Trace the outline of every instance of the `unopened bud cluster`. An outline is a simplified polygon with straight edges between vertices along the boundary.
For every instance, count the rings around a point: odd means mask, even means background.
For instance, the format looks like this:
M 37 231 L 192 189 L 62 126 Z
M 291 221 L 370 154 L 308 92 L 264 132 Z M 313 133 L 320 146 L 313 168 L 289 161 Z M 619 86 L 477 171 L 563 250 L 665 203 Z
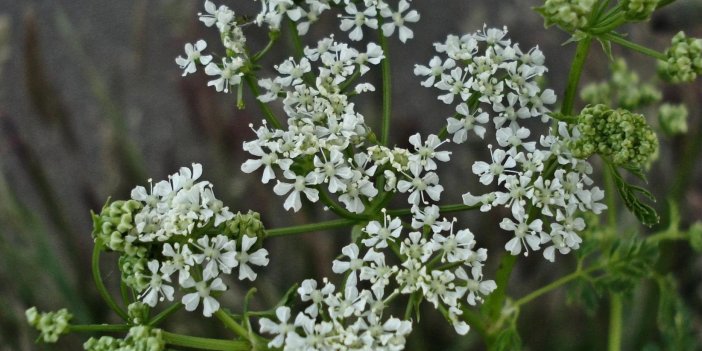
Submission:
M 668 135 L 685 134 L 688 129 L 687 121 L 688 111 L 685 105 L 664 104 L 659 107 L 659 124 L 664 133 Z
M 604 105 L 595 105 L 584 108 L 578 117 L 574 140 L 569 144 L 574 157 L 586 158 L 597 153 L 609 159 L 614 164 L 632 168 L 640 168 L 649 164 L 657 153 L 658 143 L 655 133 L 646 122 L 644 116 L 624 109 L 612 109 Z
M 120 339 L 109 336 L 103 336 L 98 339 L 94 338 L 90 338 L 83 346 L 86 351 L 132 351 L 136 350 L 151 351 L 160 351 L 165 349 L 165 342 L 160 329 L 152 328 L 144 326 L 135 326 L 130 329 L 126 339 Z
M 610 66 L 611 74 L 611 81 L 590 84 L 584 87 L 581 93 L 581 98 L 586 102 L 590 104 L 602 104 L 632 110 L 646 106 L 661 100 L 662 96 L 661 92 L 654 84 L 648 83 L 642 83 L 638 74 L 634 71 L 629 69 L 624 59 L 619 58 L 614 60 Z
M 694 81 L 698 75 L 702 73 L 702 39 L 696 38 L 689 38 L 681 31 L 673 37 L 671 47 L 664 52 L 668 60 L 661 63 L 662 70 L 669 80 L 675 83 L 690 82 Z
M 182 288 L 184 295 L 181 300 L 187 311 L 194 311 L 202 301 L 204 315 L 209 317 L 219 309 L 219 303 L 213 296 L 227 289 L 220 276 L 224 274 L 231 274 L 234 268 L 238 268 L 240 280 L 246 279 L 255 280 L 257 275 L 249 265 L 263 266 L 268 263 L 267 250 L 260 248 L 265 233 L 259 215 L 253 212 L 233 214 L 214 194 L 211 182 L 198 180 L 202 173 L 201 164 L 193 164 L 192 169 L 184 167 L 167 179 L 151 185 L 150 191 L 140 185 L 133 189 L 130 200 L 113 202 L 106 205 L 99 215 L 93 215 L 94 225 L 93 235 L 97 245 L 104 249 L 121 253 L 119 265 L 123 283 L 139 292 L 139 300 L 152 308 L 160 301 L 174 300 L 175 286 Z M 130 318 L 141 320 L 147 318 L 138 306 L 134 306 L 134 316 L 130 313 Z M 176 273 L 178 282 L 172 283 L 171 278 Z
M 544 17 L 546 26 L 556 25 L 567 31 L 572 32 L 578 29 L 584 28 L 588 23 L 588 18 L 595 3 L 595 0 L 546 0 L 543 6 L 536 9 Z
M 55 343 L 61 335 L 68 332 L 69 323 L 73 316 L 65 309 L 49 312 L 39 312 L 36 307 L 30 307 L 25 313 L 28 323 L 38 330 L 40 333 L 40 338 L 46 343 Z
M 638 21 L 643 21 L 648 19 L 656 8 L 658 4 L 658 0 L 624 0 L 624 7 L 627 19 Z

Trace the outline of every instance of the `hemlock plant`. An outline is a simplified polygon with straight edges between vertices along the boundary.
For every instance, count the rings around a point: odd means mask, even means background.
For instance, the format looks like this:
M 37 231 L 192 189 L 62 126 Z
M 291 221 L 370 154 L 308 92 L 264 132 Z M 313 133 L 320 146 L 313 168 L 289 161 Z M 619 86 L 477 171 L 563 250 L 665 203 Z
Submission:
M 193 163 L 164 179 L 133 188 L 130 199 L 108 201 L 100 213 L 93 214 L 95 247 L 93 258 L 94 279 L 101 295 L 123 324 L 73 325 L 69 311 L 41 313 L 33 307 L 26 312 L 29 323 L 39 329 L 42 342 L 56 342 L 60 334 L 85 331 L 121 334 L 89 338 L 85 350 L 165 350 L 167 346 L 220 350 L 403 350 L 413 329 L 422 327 L 420 315 L 429 305 L 459 334 L 478 333 L 489 349 L 513 349 L 521 347 L 516 322 L 522 305 L 571 281 L 610 295 L 612 312 L 609 347 L 616 351 L 621 343 L 622 299 L 642 277 L 655 280 L 664 290 L 672 283 L 654 269 L 659 241 L 700 237 L 696 231 L 682 231 L 674 219 L 666 230 L 647 236 L 616 236 L 616 197 L 645 225 L 655 225 L 660 218 L 648 200 L 655 200 L 645 188 L 628 183 L 621 170 L 642 177 L 658 153 L 658 137 L 644 115 L 631 110 L 661 99 L 655 88 L 622 92 L 618 101 L 611 101 L 611 92 L 639 82 L 623 61 L 615 61 L 615 80 L 586 87 L 582 97 L 591 104 L 579 111 L 574 110 L 580 77 L 593 41 L 600 41 L 609 55 L 613 43 L 656 58 L 665 77 L 674 82 L 690 82 L 702 71 L 700 41 L 678 33 L 664 54 L 632 42 L 616 30 L 623 24 L 647 20 L 653 11 L 671 1 L 548 0 L 538 9 L 547 26 L 555 25 L 571 34 L 577 47 L 565 93 L 561 97 L 541 83 L 548 74 L 546 55 L 538 47 L 524 48 L 510 38 L 508 29 L 483 27 L 469 34 L 451 35 L 434 44 L 433 58 L 406 71 L 417 76 L 417 84 L 437 92 L 437 102 L 456 110 L 436 134 L 412 134 L 407 149 L 389 144 L 392 109 L 388 40 L 409 41 L 420 26 L 420 15 L 408 0 L 260 0 L 261 12 L 248 17 L 207 0 L 199 21 L 220 33 L 221 43 L 211 45 L 203 40 L 185 44 L 185 55 L 175 59 L 185 75 L 204 74 L 215 91 L 233 94 L 241 107 L 244 88 L 254 93 L 264 117 L 242 145 L 248 156 L 240 171 L 260 176 L 289 212 L 303 211 L 303 205 L 321 204 L 339 219 L 284 228 L 267 228 L 257 212 L 234 213 L 217 197 L 200 164 Z M 335 277 L 303 280 L 276 304 L 263 311 L 250 310 L 251 290 L 239 307 L 222 306 L 220 297 L 228 291 L 227 276 L 253 282 L 266 265 L 283 265 L 264 248 L 267 238 L 343 227 L 355 233 L 330 265 Z M 538 255 L 551 262 L 576 254 L 577 271 L 515 300 L 506 296 L 506 283 L 519 256 Z M 444 187 L 437 171 L 456 159 L 467 140 L 484 144 L 483 159 L 473 162 L 471 175 L 482 184 L 479 188 L 461 189 L 463 204 L 443 204 Z M 275 76 L 259 77 L 260 62 L 286 30 L 298 43 L 321 16 L 337 16 L 342 34 L 309 39 L 293 55 L 274 66 Z M 160 329 L 158 324 L 181 309 L 203 318 L 217 318 L 236 335 L 232 339 L 215 339 L 177 334 Z M 98 264 L 102 251 L 119 253 L 118 265 L 128 305 L 119 304 L 104 286 Z M 475 211 L 502 217 L 494 233 L 475 233 L 449 213 Z M 660 123 L 667 134 L 686 132 L 685 107 L 661 106 Z M 480 245 L 484 235 L 503 235 L 505 254 L 497 274 L 483 269 L 493 254 Z M 357 96 L 377 93 L 384 98 L 379 116 L 363 116 L 356 106 Z M 252 52 L 246 40 L 247 31 L 267 29 L 270 41 L 261 51 Z M 605 184 L 595 181 L 592 159 L 604 161 Z M 366 74 L 379 69 L 383 86 L 375 86 Z M 390 206 L 395 197 L 406 204 L 402 208 Z M 284 116 L 277 115 L 270 106 L 281 106 Z M 606 214 L 610 220 L 599 224 L 600 214 Z M 378 39 L 359 46 L 361 39 Z

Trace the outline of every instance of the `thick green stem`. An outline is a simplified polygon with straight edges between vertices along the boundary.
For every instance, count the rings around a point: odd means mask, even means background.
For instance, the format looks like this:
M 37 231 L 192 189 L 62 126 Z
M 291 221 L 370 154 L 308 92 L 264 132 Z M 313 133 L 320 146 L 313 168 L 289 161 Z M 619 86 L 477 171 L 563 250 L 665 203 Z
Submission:
M 391 113 L 391 99 L 392 95 L 391 84 L 391 70 L 389 54 L 389 47 L 387 38 L 379 31 L 379 42 L 384 54 L 384 57 L 381 64 L 382 78 L 382 109 L 381 132 L 381 136 L 380 140 L 382 145 L 388 146 L 389 140 L 390 121 Z
M 251 346 L 250 342 L 207 338 L 183 335 L 162 331 L 163 337 L 167 344 L 171 345 L 204 350 L 240 351 L 251 350 Z
M 620 294 L 614 293 L 610 293 L 610 320 L 608 336 L 608 351 L 617 351 L 621 350 L 622 324 L 622 315 L 623 311 L 622 306 L 622 298 Z
M 269 106 L 265 103 L 259 100 L 260 92 L 258 84 L 255 80 L 254 76 L 250 74 L 245 74 L 244 79 L 252 92 L 267 121 L 270 125 L 276 129 L 280 129 L 282 128 L 281 124 L 273 113 Z
M 98 243 L 95 243 L 93 251 L 92 260 L 92 273 L 94 282 L 98 291 L 100 295 L 110 308 L 124 320 L 126 321 L 129 319 L 127 313 L 118 305 L 110 294 L 105 286 L 101 276 L 99 264 L 100 256 L 102 249 Z
M 667 59 L 666 55 L 662 53 L 657 51 L 635 43 L 630 41 L 619 35 L 611 33 L 605 33 L 600 36 L 602 39 L 609 40 L 622 46 L 638 52 L 647 56 L 654 58 L 658 60 L 666 61 Z
M 182 303 L 178 302 L 173 304 L 151 319 L 147 324 L 147 325 L 151 326 L 155 326 L 159 324 L 166 318 L 177 311 L 184 306 Z
M 471 206 L 462 204 L 454 204 L 450 205 L 439 206 L 440 213 L 444 213 L 461 212 L 479 209 L 482 205 L 475 205 Z M 407 208 L 403 209 L 387 210 L 388 215 L 396 216 L 400 216 L 407 215 L 411 214 L 411 209 Z
M 265 47 L 251 58 L 251 62 L 254 63 L 258 62 L 260 59 L 268 53 L 278 39 L 280 35 L 280 31 L 272 31 L 270 32 L 269 33 L 269 41 Z
M 67 330 L 69 333 L 78 332 L 125 332 L 129 330 L 132 326 L 127 324 L 114 324 L 116 325 L 108 324 L 92 324 L 88 325 L 70 325 Z
M 561 108 L 561 113 L 564 115 L 571 115 L 572 113 L 580 79 L 588 54 L 593 38 L 587 37 L 578 42 L 574 59 L 572 63 L 568 78 L 568 82 L 564 96 L 563 104 Z
M 323 230 L 350 227 L 358 223 L 358 220 L 352 219 L 338 219 L 329 221 L 288 227 L 272 229 L 266 231 L 266 238 L 285 236 L 319 231 Z
M 249 333 L 247 329 L 233 319 L 228 313 L 221 309 L 218 309 L 214 314 L 226 327 L 233 331 L 238 335 L 244 339 L 249 340 Z

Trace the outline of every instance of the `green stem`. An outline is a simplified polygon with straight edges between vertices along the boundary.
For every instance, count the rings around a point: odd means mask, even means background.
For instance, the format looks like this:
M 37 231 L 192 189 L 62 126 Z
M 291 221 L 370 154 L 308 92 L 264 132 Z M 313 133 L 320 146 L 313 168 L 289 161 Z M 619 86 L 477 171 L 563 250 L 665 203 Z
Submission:
M 237 322 L 226 312 L 221 308 L 215 312 L 214 315 L 228 328 L 244 339 L 249 340 L 249 333 L 247 329 Z
M 606 33 L 599 36 L 603 39 L 609 40 L 618 44 L 622 46 L 658 60 L 666 61 L 667 59 L 666 55 L 662 53 L 657 51 L 635 43 L 630 41 L 619 35 L 611 33 Z
M 238 341 L 218 339 L 207 338 L 183 335 L 162 331 L 162 335 L 167 344 L 184 347 L 205 350 L 239 351 L 251 350 L 251 344 L 245 341 Z
M 69 333 L 76 332 L 125 332 L 129 330 L 132 326 L 127 324 L 91 324 L 89 325 L 69 325 L 68 330 Z
M 588 54 L 593 38 L 587 37 L 578 42 L 573 63 L 572 63 L 568 78 L 568 82 L 564 96 L 564 100 L 561 109 L 561 113 L 564 115 L 571 115 L 572 113 L 580 79 Z
M 607 214 L 608 218 L 608 226 L 613 229 L 616 228 L 617 223 L 616 204 L 616 188 L 614 178 L 611 167 L 607 167 L 604 171 L 605 183 L 605 193 L 608 210 Z
M 449 205 L 439 206 L 440 213 L 447 213 L 468 211 L 478 209 L 482 206 L 480 205 L 475 205 L 471 206 L 462 204 L 453 204 Z M 394 216 L 400 216 L 407 215 L 411 214 L 411 209 L 406 208 L 404 209 L 387 210 L 387 214 Z
M 280 31 L 272 31 L 270 32 L 269 33 L 269 41 L 265 47 L 251 58 L 251 62 L 254 63 L 258 62 L 264 55 L 268 53 L 278 39 L 280 35 Z
M 516 262 L 517 256 L 512 255 L 505 251 L 501 259 L 500 264 L 495 276 L 495 281 L 498 288 L 488 296 L 484 305 L 489 320 L 498 320 L 502 309 L 506 300 L 506 289 L 509 278 Z
M 320 200 L 333 212 L 341 217 L 348 219 L 363 220 L 368 219 L 368 216 L 361 214 L 353 213 L 343 208 L 333 200 L 321 186 L 318 187 L 319 195 Z
M 387 146 L 389 141 L 390 120 L 391 114 L 391 99 L 392 95 L 391 86 L 391 70 L 389 54 L 389 47 L 387 38 L 379 31 L 379 42 L 384 54 L 384 57 L 381 64 L 382 78 L 382 109 L 381 132 L 381 144 Z
M 306 233 L 319 231 L 323 230 L 350 227 L 356 224 L 359 220 L 351 219 L 338 219 L 334 220 L 309 224 L 272 229 L 266 231 L 266 238 L 285 236 Z
M 184 306 L 182 303 L 178 302 L 173 304 L 152 318 L 147 324 L 149 326 L 155 326 L 161 323 L 166 318 L 174 313 Z
M 255 76 L 248 74 L 244 74 L 244 78 L 246 82 L 253 94 L 259 106 L 263 112 L 267 121 L 273 128 L 277 129 L 281 129 L 281 124 L 268 105 L 257 98 L 260 96 L 260 92 L 258 84 L 255 80 Z
M 102 250 L 99 244 L 95 243 L 93 251 L 92 260 L 92 273 L 94 282 L 98 291 L 100 295 L 110 308 L 124 320 L 127 321 L 129 318 L 126 312 L 120 307 L 117 304 L 106 288 L 102 279 L 99 266 L 100 256 Z
M 617 351 L 621 350 L 622 324 L 622 318 L 623 314 L 622 305 L 622 298 L 620 294 L 612 293 L 610 295 L 610 320 L 608 338 L 608 351 Z

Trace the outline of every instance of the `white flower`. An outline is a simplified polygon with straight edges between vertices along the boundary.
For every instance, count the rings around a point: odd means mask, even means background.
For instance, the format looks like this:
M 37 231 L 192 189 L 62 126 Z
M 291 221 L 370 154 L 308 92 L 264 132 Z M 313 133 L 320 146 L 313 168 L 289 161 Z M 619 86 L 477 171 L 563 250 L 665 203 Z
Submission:
M 499 178 L 503 177 L 504 172 L 516 166 L 516 162 L 513 157 L 502 149 L 498 149 L 492 150 L 492 145 L 487 145 L 491 152 L 492 164 L 489 164 L 483 161 L 477 161 L 473 164 L 472 169 L 473 173 L 480 176 L 480 182 L 483 184 L 488 185 L 492 183 L 496 175 L 498 177 L 498 183 L 502 182 Z
M 236 267 L 238 263 L 236 259 L 236 241 L 230 240 L 224 235 L 218 235 L 212 238 L 205 236 L 198 239 L 196 243 L 191 243 L 191 245 L 199 249 L 202 252 L 191 255 L 198 264 L 205 262 L 206 264 L 203 270 L 203 276 L 204 280 L 209 280 L 218 276 L 220 271 L 226 274 L 231 273 L 232 268 Z
M 355 286 L 357 282 L 357 271 L 360 270 L 364 263 L 364 259 L 359 257 L 360 251 L 359 247 L 353 243 L 346 246 L 342 249 L 343 256 L 345 256 L 349 259 L 348 261 L 334 260 L 333 263 L 332 269 L 334 273 L 340 274 L 348 272 L 347 286 Z
M 438 175 L 433 172 L 428 172 L 423 176 L 421 176 L 421 167 L 418 163 L 410 169 L 412 176 L 406 175 L 412 181 L 400 180 L 397 185 L 397 190 L 403 193 L 410 192 L 408 202 L 414 205 L 418 205 L 420 202 L 426 204 L 427 202 L 424 197 L 425 192 L 433 201 L 439 201 L 443 188 L 439 183 Z
M 205 74 L 212 76 L 218 76 L 218 78 L 208 82 L 208 86 L 215 86 L 216 91 L 228 93 L 231 86 L 235 85 L 239 85 L 241 81 L 242 73 L 237 71 L 243 66 L 243 60 L 238 57 L 228 60 L 223 57 L 221 67 L 213 62 L 210 62 L 205 68 Z
M 415 64 L 414 73 L 417 76 L 429 76 L 425 80 L 421 82 L 421 85 L 425 87 L 430 87 L 434 85 L 435 79 L 441 77 L 445 71 L 454 67 L 456 63 L 453 59 L 449 58 L 442 62 L 442 61 L 438 56 L 434 56 L 430 61 L 428 67 L 423 65 Z
M 155 260 L 151 260 L 146 264 L 151 274 L 150 275 L 147 288 L 140 295 L 141 300 L 146 304 L 152 307 L 156 305 L 158 301 L 162 301 L 165 299 L 173 301 L 174 287 L 164 284 L 171 281 L 168 275 L 162 274 L 159 270 L 159 261 Z
M 196 66 L 199 62 L 199 64 L 206 65 L 210 63 L 212 59 L 212 55 L 201 55 L 202 50 L 203 50 L 207 47 L 207 43 L 203 40 L 198 40 L 194 45 L 190 43 L 185 43 L 185 49 L 186 57 L 178 56 L 175 61 L 184 71 L 182 75 L 185 76 L 188 74 L 196 72 Z
M 418 21 L 420 17 L 419 13 L 415 10 L 411 10 L 403 15 L 403 13 L 409 9 L 410 6 L 407 0 L 400 0 L 397 12 L 391 11 L 389 7 L 384 7 L 380 12 L 383 17 L 389 18 L 391 22 L 384 23 L 381 27 L 384 35 L 387 37 L 391 36 L 394 32 L 396 27 L 398 28 L 399 36 L 400 41 L 404 43 L 409 39 L 413 38 L 414 34 L 412 30 L 408 28 L 405 24 L 407 22 L 413 23 Z
M 190 269 L 194 262 L 193 255 L 190 249 L 186 244 L 181 245 L 175 242 L 172 246 L 170 243 L 165 243 L 163 247 L 162 254 L 169 259 L 162 263 L 161 271 L 166 275 L 169 276 L 176 271 L 180 272 L 178 282 L 181 283 L 190 276 Z
M 471 113 L 466 103 L 461 103 L 455 108 L 458 115 L 462 116 L 461 120 L 450 116 L 447 120 L 447 132 L 453 135 L 453 142 L 459 144 L 465 142 L 467 139 L 469 131 L 472 131 L 483 140 L 486 131 L 485 127 L 476 124 L 476 122 L 482 124 L 488 123 L 489 115 L 478 108 L 475 112 Z
M 267 249 L 262 248 L 252 253 L 248 253 L 248 252 L 257 240 L 257 237 L 251 237 L 244 235 L 241 239 L 241 251 L 236 253 L 236 260 L 238 261 L 239 269 L 239 279 L 241 280 L 248 279 L 252 281 L 256 279 L 257 275 L 251 268 L 249 264 L 260 266 L 266 266 L 269 262 Z
M 539 219 L 528 222 L 528 216 L 522 211 L 513 212 L 513 214 L 517 222 L 513 222 L 510 218 L 504 218 L 500 225 L 501 228 L 508 231 L 514 231 L 515 237 L 508 241 L 504 248 L 513 255 L 519 255 L 524 247 L 525 250 L 524 256 L 528 256 L 528 249 L 530 248 L 535 251 L 538 251 L 543 240 L 544 242 L 548 240 L 547 236 L 542 230 L 542 226 L 543 222 Z
M 318 190 L 308 186 L 316 185 L 316 177 L 312 172 L 306 177 L 296 175 L 292 171 L 288 170 L 284 172 L 284 175 L 287 179 L 295 181 L 292 183 L 285 183 L 277 180 L 277 183 L 273 190 L 277 195 L 281 196 L 289 193 L 283 205 L 286 210 L 290 210 L 291 209 L 296 212 L 301 208 L 301 193 L 305 194 L 308 200 L 315 202 L 319 200 L 319 194 Z
M 483 297 L 489 294 L 497 288 L 496 282 L 492 280 L 482 281 L 482 275 L 478 269 L 473 268 L 471 272 L 472 277 L 471 279 L 462 267 L 458 267 L 455 272 L 457 278 L 465 281 L 461 284 L 457 283 L 457 289 L 463 296 L 467 291 L 467 301 L 469 305 L 474 306 L 479 302 L 483 302 Z
M 400 218 L 392 218 L 389 216 L 385 215 L 385 209 L 382 210 L 384 216 L 383 222 L 382 226 L 378 221 L 372 221 L 363 229 L 369 236 L 369 238 L 362 240 L 362 243 L 368 247 L 373 247 L 381 249 L 388 246 L 387 241 L 393 241 L 401 235 L 402 225 Z
M 184 295 L 181 301 L 184 305 L 187 311 L 193 311 L 198 307 L 201 299 L 203 303 L 203 315 L 206 317 L 210 317 L 215 311 L 219 310 L 220 304 L 215 298 L 211 296 L 211 292 L 225 291 L 227 288 L 219 277 L 216 278 L 209 283 L 205 280 L 196 282 L 191 276 L 180 285 L 185 289 L 194 288 L 195 292 Z
M 261 318 L 259 322 L 260 326 L 260 333 L 276 334 L 275 338 L 268 343 L 268 347 L 281 348 L 289 332 L 294 332 L 295 327 L 293 324 L 287 323 L 291 315 L 290 307 L 285 306 L 281 306 L 276 309 L 276 315 L 280 323 L 276 323 L 267 318 Z
M 350 16 L 341 18 L 340 29 L 343 31 L 348 31 L 353 28 L 349 34 L 349 38 L 354 41 L 360 41 L 363 37 L 362 25 L 373 29 L 377 29 L 378 23 L 376 18 L 377 12 L 375 7 L 369 7 L 362 11 L 358 10 L 354 3 L 349 2 L 345 8 L 345 12 Z
M 437 169 L 437 165 L 434 159 L 436 159 L 442 162 L 448 162 L 450 159 L 451 151 L 437 151 L 436 149 L 446 141 L 441 141 L 436 135 L 430 134 L 422 144 L 420 132 L 409 137 L 409 142 L 414 148 L 416 153 L 410 156 L 410 160 L 418 163 L 427 171 Z

